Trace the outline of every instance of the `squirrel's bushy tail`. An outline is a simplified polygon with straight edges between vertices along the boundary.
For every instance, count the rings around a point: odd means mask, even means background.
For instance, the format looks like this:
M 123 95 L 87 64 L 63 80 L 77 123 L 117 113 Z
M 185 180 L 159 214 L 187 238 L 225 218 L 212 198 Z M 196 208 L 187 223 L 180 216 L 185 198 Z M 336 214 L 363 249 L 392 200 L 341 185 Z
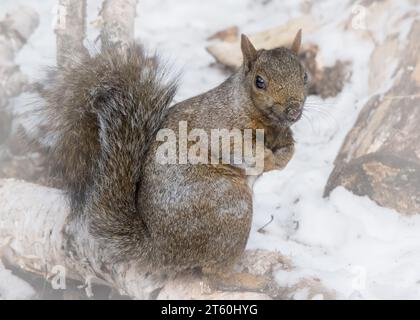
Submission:
M 125 202 L 134 200 L 133 188 L 140 178 L 142 163 L 151 141 L 160 127 L 176 90 L 175 81 L 168 81 L 163 67 L 159 67 L 157 57 L 147 57 L 140 46 L 133 44 L 124 51 L 113 48 L 109 48 L 94 56 L 85 58 L 66 67 L 58 68 L 52 72 L 43 94 L 45 98 L 49 132 L 51 136 L 51 157 L 52 171 L 68 194 L 73 211 L 81 211 L 86 205 L 95 206 L 88 197 L 101 197 L 103 203 L 109 195 L 111 201 L 118 204 L 119 208 L 109 208 L 109 211 L 120 209 L 125 210 Z M 105 187 L 110 189 L 105 192 L 113 193 L 107 195 L 103 192 Z M 101 203 L 105 207 L 110 205 Z

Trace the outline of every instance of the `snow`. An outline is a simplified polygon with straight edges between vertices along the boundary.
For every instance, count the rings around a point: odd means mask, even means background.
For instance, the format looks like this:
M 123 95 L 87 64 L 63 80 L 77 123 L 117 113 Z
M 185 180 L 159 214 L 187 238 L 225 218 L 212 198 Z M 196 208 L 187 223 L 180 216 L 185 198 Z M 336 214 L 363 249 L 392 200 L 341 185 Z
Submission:
M 329 198 L 323 198 L 322 194 L 336 155 L 346 134 L 354 123 L 360 110 L 370 97 L 368 92 L 369 58 L 375 43 L 366 33 L 370 31 L 378 42 L 395 31 L 403 38 L 408 32 L 411 20 L 407 19 L 399 30 L 392 29 L 392 22 L 412 8 L 407 1 L 394 1 L 388 18 L 377 21 L 369 18 L 371 13 L 367 12 L 366 29 L 343 32 L 343 25 L 355 14 L 345 1 L 248 0 L 244 1 L 225 0 L 201 1 L 140 0 L 138 8 L 139 16 L 136 22 L 136 35 L 150 50 L 156 50 L 178 70 L 182 70 L 182 82 L 176 101 L 181 100 L 209 89 L 221 82 L 227 75 L 209 65 L 215 61 L 204 49 L 209 43 L 206 38 L 217 31 L 236 24 L 243 33 L 251 33 L 279 25 L 294 17 L 301 15 L 306 5 L 312 6 L 311 13 L 322 22 L 322 27 L 314 33 L 304 36 L 304 41 L 317 43 L 321 49 L 320 59 L 324 65 L 333 65 L 337 59 L 352 61 L 352 75 L 350 81 L 337 97 L 324 100 L 318 97 L 309 97 L 306 117 L 294 127 L 297 143 L 295 156 L 285 170 L 266 173 L 254 185 L 254 218 L 248 248 L 261 248 L 278 251 L 289 258 L 295 268 L 276 272 L 276 278 L 281 286 L 290 286 L 305 278 L 318 278 L 326 288 L 334 290 L 340 299 L 420 299 L 420 216 L 404 216 L 392 210 L 380 207 L 366 197 L 358 197 L 340 187 L 333 191 Z M 55 64 L 55 40 L 52 28 L 54 0 L 37 0 L 30 3 L 41 13 L 41 25 L 16 59 L 25 73 L 34 79 L 39 78 L 42 65 Z M 22 281 L 0 267 L 0 298 L 29 298 L 32 290 Z M 101 1 L 88 1 L 88 22 L 94 21 Z M 99 31 L 89 26 L 87 44 L 93 44 Z M 15 0 L 2 0 L 2 9 L 14 8 L 17 4 Z M 308 298 L 308 290 L 302 289 L 294 298 Z M 24 103 L 27 98 L 26 94 L 15 101 L 16 106 Z M 256 231 L 270 221 L 271 214 L 275 219 L 264 228 L 264 233 Z M 390 79 L 384 82 L 383 89 L 393 84 Z
M 0 262 L 0 300 L 21 299 L 29 299 L 34 296 L 35 292 L 33 288 L 27 283 L 11 273 L 11 271 L 4 268 L 4 267 Z

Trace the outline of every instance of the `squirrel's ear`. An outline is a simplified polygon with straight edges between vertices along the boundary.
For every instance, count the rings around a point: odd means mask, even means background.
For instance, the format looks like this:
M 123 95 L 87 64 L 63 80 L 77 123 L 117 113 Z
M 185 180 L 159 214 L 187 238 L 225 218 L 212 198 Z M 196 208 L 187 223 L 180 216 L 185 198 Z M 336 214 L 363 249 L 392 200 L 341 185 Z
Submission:
M 248 38 L 248 37 L 243 34 L 241 36 L 241 48 L 243 56 L 243 61 L 245 68 L 249 71 L 251 67 L 251 65 L 257 58 L 257 51 L 253 45 Z
M 299 29 L 292 44 L 291 49 L 297 56 L 298 54 L 301 46 L 302 36 L 302 29 Z

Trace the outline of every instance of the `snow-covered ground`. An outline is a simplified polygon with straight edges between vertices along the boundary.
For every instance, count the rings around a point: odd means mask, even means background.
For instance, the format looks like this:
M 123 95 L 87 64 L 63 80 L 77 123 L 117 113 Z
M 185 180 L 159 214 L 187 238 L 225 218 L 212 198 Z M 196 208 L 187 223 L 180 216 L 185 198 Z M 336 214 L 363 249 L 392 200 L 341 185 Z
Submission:
M 183 72 L 181 86 L 177 97 L 178 101 L 209 89 L 222 81 L 227 76 L 209 65 L 215 60 L 205 51 L 208 36 L 222 29 L 236 24 L 244 34 L 256 32 L 285 23 L 288 19 L 299 16 L 312 2 L 311 14 L 323 24 L 316 32 L 304 36 L 304 40 L 318 44 L 321 49 L 321 58 L 324 64 L 332 64 L 338 59 L 352 61 L 352 77 L 338 97 L 322 100 L 318 97 L 308 97 L 309 105 L 315 105 L 317 110 L 308 107 L 306 115 L 294 128 L 297 144 L 295 156 L 285 170 L 267 173 L 256 182 L 254 189 L 254 220 L 248 247 L 276 250 L 289 257 L 295 267 L 290 271 L 279 271 L 276 276 L 281 285 L 292 285 L 305 277 L 318 278 L 327 288 L 335 290 L 338 298 L 373 299 L 403 298 L 420 299 L 420 216 L 406 217 L 394 211 L 380 207 L 367 198 L 356 196 L 342 188 L 338 188 L 326 199 L 322 197 L 323 190 L 343 139 L 357 118 L 358 113 L 369 97 L 368 88 L 368 61 L 375 44 L 359 33 L 367 30 L 343 33 L 341 25 L 355 14 L 345 1 L 245 0 L 180 1 L 160 0 L 140 0 L 136 25 L 136 35 L 148 48 L 157 50 L 179 70 Z M 55 0 L 20 1 L 23 5 L 30 5 L 41 14 L 41 24 L 17 59 L 23 70 L 33 78 L 39 77 L 41 66 L 55 63 L 55 41 L 52 26 Z M 0 298 L 30 297 L 33 293 L 30 287 L 0 267 Z M 89 23 L 95 19 L 100 4 L 100 0 L 88 0 Z M 376 36 L 384 36 L 390 31 L 389 20 L 376 23 Z M 19 5 L 15 0 L 1 0 L 0 17 L 9 9 Z M 395 1 L 399 16 L 408 9 L 405 1 Z M 89 42 L 93 43 L 98 31 L 89 26 Z M 261 233 L 256 231 L 270 220 L 273 215 L 273 220 Z M 16 105 L 25 101 L 24 96 L 15 100 Z M 408 30 L 408 26 L 399 32 L 403 37 Z M 301 292 L 296 298 L 305 298 L 305 292 Z M 384 81 L 384 88 L 389 85 L 390 81 Z

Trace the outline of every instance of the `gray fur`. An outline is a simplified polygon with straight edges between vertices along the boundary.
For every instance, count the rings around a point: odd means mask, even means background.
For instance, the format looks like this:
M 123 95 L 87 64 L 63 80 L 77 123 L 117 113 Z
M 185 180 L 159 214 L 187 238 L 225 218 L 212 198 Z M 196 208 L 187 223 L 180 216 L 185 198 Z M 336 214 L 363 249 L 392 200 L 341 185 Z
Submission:
M 47 109 L 53 122 L 51 133 L 59 137 L 51 152 L 54 170 L 62 180 L 71 199 L 75 222 L 81 214 L 89 227 L 89 231 L 110 261 L 135 260 L 151 269 L 165 269 L 178 270 L 197 267 L 215 270 L 232 264 L 245 248 L 252 222 L 252 192 L 243 169 L 226 164 L 209 165 L 163 165 L 155 162 L 155 154 L 160 142 L 154 140 L 158 128 L 168 128 L 177 132 L 179 121 L 188 121 L 188 130 L 195 128 L 203 129 L 210 135 L 210 129 L 264 129 L 266 133 L 266 147 L 273 158 L 273 168 L 283 168 L 292 156 L 294 143 L 287 114 L 291 105 L 301 109 L 306 96 L 303 80 L 303 69 L 294 53 L 287 49 L 253 51 L 250 41 L 243 46 L 246 64 L 218 87 L 168 108 L 175 92 L 175 82 L 166 80 L 155 58 L 147 59 L 137 45 L 133 45 L 125 54 L 112 48 L 94 57 L 87 58 L 75 67 L 57 70 L 57 74 L 47 93 Z M 262 73 L 269 83 L 267 90 L 262 91 L 255 89 L 255 75 Z

